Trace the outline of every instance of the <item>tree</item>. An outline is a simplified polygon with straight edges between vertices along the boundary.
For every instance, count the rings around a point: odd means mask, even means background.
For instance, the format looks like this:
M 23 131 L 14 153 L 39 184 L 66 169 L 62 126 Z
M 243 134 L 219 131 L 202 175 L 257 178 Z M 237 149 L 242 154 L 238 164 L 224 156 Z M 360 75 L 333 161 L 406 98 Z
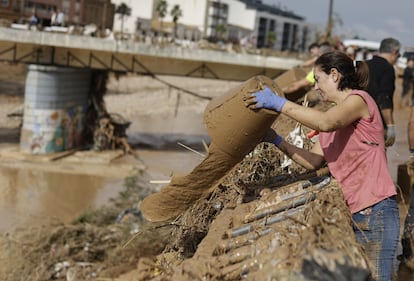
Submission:
M 273 48 L 276 41 L 276 33 L 274 31 L 270 31 L 269 33 L 268 31 L 267 38 L 267 44 L 269 48 Z
M 117 6 L 115 12 L 116 14 L 120 14 L 121 24 L 121 38 L 123 38 L 124 22 L 124 18 L 131 15 L 131 9 L 128 5 L 123 2 L 121 4 Z
M 172 9 L 170 13 L 173 19 L 174 27 L 174 38 L 176 38 L 177 34 L 177 27 L 179 18 L 182 17 L 182 11 L 179 5 L 177 3 Z
M 163 29 L 163 20 L 167 14 L 168 4 L 166 0 L 162 0 L 158 1 L 156 8 L 157 13 L 160 20 L 160 26 L 161 32 Z
M 216 24 L 216 29 L 215 27 L 218 36 L 220 40 L 222 40 L 224 35 L 227 30 L 226 26 L 224 25 L 226 24 L 220 23 L 217 26 Z

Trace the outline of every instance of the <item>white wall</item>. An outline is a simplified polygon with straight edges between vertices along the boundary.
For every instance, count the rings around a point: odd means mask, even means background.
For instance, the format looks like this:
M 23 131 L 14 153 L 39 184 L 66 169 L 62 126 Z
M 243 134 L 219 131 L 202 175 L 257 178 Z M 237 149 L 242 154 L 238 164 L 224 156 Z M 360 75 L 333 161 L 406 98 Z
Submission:
M 248 9 L 247 9 L 245 4 L 241 2 L 234 0 L 221 0 L 222 3 L 226 3 L 227 4 L 229 8 L 228 21 L 229 24 L 247 29 L 254 30 L 255 24 L 256 14 L 256 10 Z
M 164 20 L 164 21 L 168 22 L 172 22 L 172 18 L 170 12 L 175 5 L 179 5 L 182 11 L 182 17 L 178 19 L 178 23 L 191 26 L 197 26 L 201 32 L 204 28 L 204 23 L 206 12 L 207 4 L 207 0 L 168 0 L 168 12 Z

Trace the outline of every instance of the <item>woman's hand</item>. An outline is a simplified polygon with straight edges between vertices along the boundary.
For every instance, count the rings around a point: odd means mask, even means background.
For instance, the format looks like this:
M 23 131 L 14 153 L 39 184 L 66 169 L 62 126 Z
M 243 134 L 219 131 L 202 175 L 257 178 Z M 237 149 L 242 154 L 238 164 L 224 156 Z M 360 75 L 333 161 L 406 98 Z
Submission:
M 281 112 L 281 111 L 287 100 L 285 98 L 281 97 L 274 92 L 269 88 L 265 87 L 263 90 L 253 93 L 248 97 L 244 100 L 247 108 L 253 109 L 257 109 L 264 108 L 272 110 L 279 112 Z

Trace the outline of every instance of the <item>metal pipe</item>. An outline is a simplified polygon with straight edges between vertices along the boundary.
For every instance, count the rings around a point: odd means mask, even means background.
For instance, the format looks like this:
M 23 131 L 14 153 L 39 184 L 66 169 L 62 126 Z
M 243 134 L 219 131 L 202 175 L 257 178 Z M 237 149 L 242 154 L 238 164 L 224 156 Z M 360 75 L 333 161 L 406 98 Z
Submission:
M 246 237 L 241 238 L 243 239 L 233 239 L 227 240 L 223 243 L 218 245 L 213 252 L 213 255 L 217 256 L 223 253 L 225 253 L 232 249 L 237 248 L 251 244 L 254 241 L 270 233 L 271 233 L 272 229 L 271 228 L 267 228 L 262 230 L 253 232 L 249 235 Z
M 276 208 L 270 208 L 265 210 L 265 211 L 247 216 L 244 221 L 247 223 L 255 221 L 270 215 L 278 214 L 279 213 L 289 209 L 295 208 L 315 199 L 316 195 L 308 191 L 308 192 L 302 194 L 302 195 L 294 197 L 289 200 L 289 202 L 280 202 Z
M 289 210 L 284 213 L 280 214 L 278 214 L 275 216 L 265 219 L 258 224 L 257 227 L 270 225 L 284 220 L 287 216 L 291 216 L 294 215 L 300 211 L 302 211 L 304 207 L 300 206 L 307 202 L 313 200 L 317 197 L 313 194 L 313 198 L 306 199 L 299 202 L 293 207 Z M 255 229 L 256 227 L 250 224 L 248 224 L 225 232 L 225 234 L 223 238 L 232 238 L 240 236 L 248 233 Z
M 308 189 L 306 190 L 300 190 L 296 192 L 288 194 L 281 196 L 281 200 L 274 204 L 271 204 L 274 205 L 279 204 L 286 200 L 299 197 L 311 192 L 318 190 L 323 187 L 329 184 L 331 179 L 330 176 L 326 176 L 322 177 L 316 177 L 305 182 L 297 187 L 299 188 Z M 265 216 L 274 214 L 289 208 L 280 207 L 281 210 L 276 209 L 276 211 L 272 212 L 272 210 L 267 210 L 258 214 L 254 215 L 247 215 L 244 221 L 246 223 L 248 223 L 258 219 L 265 217 Z M 271 205 L 266 206 L 268 209 Z M 312 189 L 308 188 L 312 186 Z M 316 184 L 311 184 L 313 183 L 318 183 Z M 260 208 L 260 209 L 264 209 L 265 208 Z

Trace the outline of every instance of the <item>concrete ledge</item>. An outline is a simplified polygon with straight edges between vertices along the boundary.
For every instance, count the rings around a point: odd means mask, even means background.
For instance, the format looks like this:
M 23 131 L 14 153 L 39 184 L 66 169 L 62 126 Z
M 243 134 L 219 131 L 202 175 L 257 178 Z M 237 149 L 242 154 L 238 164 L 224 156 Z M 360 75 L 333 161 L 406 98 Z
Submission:
M 125 178 L 132 175 L 138 171 L 146 170 L 145 164 L 139 159 L 137 159 L 131 155 L 125 155 L 122 150 L 114 150 L 98 152 L 94 151 L 67 151 L 45 155 L 37 155 L 20 153 L 18 145 L 9 145 L 0 147 L 0 166 L 13 167 L 23 169 L 29 169 L 61 173 L 79 174 L 117 178 Z

